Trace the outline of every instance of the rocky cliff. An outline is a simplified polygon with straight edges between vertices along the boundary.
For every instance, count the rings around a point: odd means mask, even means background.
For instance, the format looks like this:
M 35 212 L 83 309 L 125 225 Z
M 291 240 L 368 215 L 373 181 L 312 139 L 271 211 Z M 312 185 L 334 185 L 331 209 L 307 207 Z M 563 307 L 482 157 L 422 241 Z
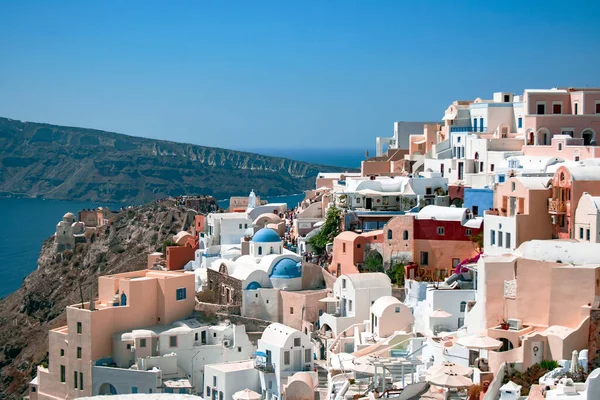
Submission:
M 234 195 L 246 195 L 252 188 L 262 196 L 293 194 L 314 187 L 314 179 L 319 171 L 333 171 L 333 167 L 237 151 L 142 138 L 95 130 L 26 122 L 0 118 L 0 195 L 38 196 L 46 198 L 75 200 L 112 201 L 139 204 L 162 197 L 199 193 L 224 198 Z
M 35 375 L 36 366 L 48 360 L 48 330 L 65 324 L 65 306 L 81 302 L 81 296 L 89 297 L 90 289 L 97 294 L 97 276 L 146 268 L 147 254 L 158 249 L 177 232 L 188 227 L 193 221 L 193 212 L 177 206 L 169 200 L 159 204 L 152 203 L 121 212 L 109 226 L 90 243 L 78 244 L 74 250 L 56 254 L 52 237 L 44 242 L 38 261 L 38 268 L 25 279 L 20 289 L 0 301 L 0 399 L 18 399 L 27 389 L 27 384 Z

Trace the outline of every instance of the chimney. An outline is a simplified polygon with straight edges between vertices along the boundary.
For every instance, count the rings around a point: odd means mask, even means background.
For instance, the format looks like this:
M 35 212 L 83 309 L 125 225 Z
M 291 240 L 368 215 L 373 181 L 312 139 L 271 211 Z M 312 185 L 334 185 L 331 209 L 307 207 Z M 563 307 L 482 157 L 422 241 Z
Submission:
M 93 293 L 93 287 L 94 286 L 90 285 L 90 296 L 89 309 L 90 311 L 94 311 L 95 309 L 95 305 Z

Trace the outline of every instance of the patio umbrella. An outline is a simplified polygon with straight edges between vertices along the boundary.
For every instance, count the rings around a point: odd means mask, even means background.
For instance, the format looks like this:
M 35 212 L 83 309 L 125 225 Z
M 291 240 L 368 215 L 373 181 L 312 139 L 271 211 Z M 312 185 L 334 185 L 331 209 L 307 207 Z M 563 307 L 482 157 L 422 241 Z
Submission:
M 346 353 L 340 353 L 331 357 L 331 367 L 335 369 L 341 369 L 348 370 L 352 369 L 354 357 L 352 354 Z
M 449 373 L 453 373 L 464 376 L 470 376 L 473 372 L 474 369 L 454 364 L 456 363 L 445 362 L 440 365 L 433 366 L 426 371 L 426 376 L 432 377 L 437 375 Z
M 397 400 L 410 400 L 418 398 L 429 390 L 430 385 L 426 382 L 418 382 L 420 383 L 411 384 L 404 387 L 402 391 Z
M 354 360 L 354 364 L 352 368 L 352 371 L 359 374 L 374 376 L 375 374 L 375 367 L 373 364 L 366 362 L 363 359 L 361 364 L 360 358 L 359 360 Z M 386 370 L 388 369 L 382 366 L 379 368 L 383 369 L 387 369 Z
M 458 339 L 457 343 L 462 346 L 469 349 L 490 350 L 495 350 L 503 346 L 503 343 L 500 341 L 487 336 L 481 335 L 474 335 L 463 337 Z
M 426 380 L 431 384 L 442 387 L 447 388 L 467 388 L 473 385 L 472 380 L 464 376 L 457 374 L 453 372 L 449 372 L 430 377 Z
M 249 389 L 244 389 L 244 390 L 234 393 L 232 397 L 235 400 L 259 400 L 263 399 L 261 395 Z
M 335 297 L 327 297 L 320 299 L 319 302 L 328 303 L 335 303 L 339 302 L 339 299 Z
M 447 318 L 452 316 L 452 314 L 440 309 L 436 309 L 436 310 L 430 313 L 429 317 L 432 318 Z

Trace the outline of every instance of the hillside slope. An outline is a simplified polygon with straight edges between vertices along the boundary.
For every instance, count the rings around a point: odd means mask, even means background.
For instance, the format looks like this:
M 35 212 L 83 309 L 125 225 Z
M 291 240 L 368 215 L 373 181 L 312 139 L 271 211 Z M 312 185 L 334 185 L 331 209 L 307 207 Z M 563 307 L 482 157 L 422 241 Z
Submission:
M 187 194 L 207 194 L 221 199 L 235 194 L 246 195 L 252 188 L 262 196 L 293 194 L 314 187 L 314 179 L 319 171 L 333 171 L 333 167 L 237 151 L 157 140 L 95 130 L 26 122 L 0 118 L 0 195 L 36 196 L 57 199 L 124 202 L 139 204 L 159 198 Z
M 191 224 L 194 213 L 175 206 L 170 200 L 159 204 L 153 203 L 129 209 L 120 213 L 104 235 L 97 237 L 93 243 L 79 244 L 74 251 L 55 254 L 53 236 L 44 242 L 38 262 L 38 268 L 25 279 L 20 289 L 0 301 L 0 399 L 18 399 L 27 389 L 27 384 L 35 374 L 37 365 L 47 360 L 48 340 L 48 330 L 65 324 L 65 306 L 81 302 L 81 292 L 85 298 L 89 298 L 90 288 L 97 295 L 97 276 L 146 268 L 148 254 L 161 247 L 163 242 Z

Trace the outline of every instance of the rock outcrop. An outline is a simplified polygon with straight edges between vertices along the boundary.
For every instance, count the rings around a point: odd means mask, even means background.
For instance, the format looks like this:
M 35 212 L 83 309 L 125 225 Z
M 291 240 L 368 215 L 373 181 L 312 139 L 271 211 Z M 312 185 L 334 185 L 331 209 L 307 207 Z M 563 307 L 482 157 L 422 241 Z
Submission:
M 336 168 L 327 166 L 237 151 L 157 140 L 95 130 L 26 122 L 0 118 L 0 195 L 33 196 L 56 199 L 119 202 L 138 204 L 164 197 L 195 193 L 211 195 L 219 199 L 235 195 L 246 195 L 252 188 L 262 196 L 289 195 L 314 187 L 314 180 L 318 172 L 328 172 Z
M 55 253 L 53 236 L 44 242 L 38 261 L 38 268 L 25 279 L 20 289 L 0 301 L 0 399 L 18 399 L 23 395 L 39 364 L 47 362 L 48 330 L 65 324 L 65 307 L 89 298 L 90 291 L 97 295 L 97 276 L 146 268 L 148 254 L 161 248 L 163 243 L 181 230 L 186 229 L 193 220 L 190 209 L 178 207 L 170 200 L 127 209 L 123 211 L 89 243 L 80 243 L 72 250 Z

